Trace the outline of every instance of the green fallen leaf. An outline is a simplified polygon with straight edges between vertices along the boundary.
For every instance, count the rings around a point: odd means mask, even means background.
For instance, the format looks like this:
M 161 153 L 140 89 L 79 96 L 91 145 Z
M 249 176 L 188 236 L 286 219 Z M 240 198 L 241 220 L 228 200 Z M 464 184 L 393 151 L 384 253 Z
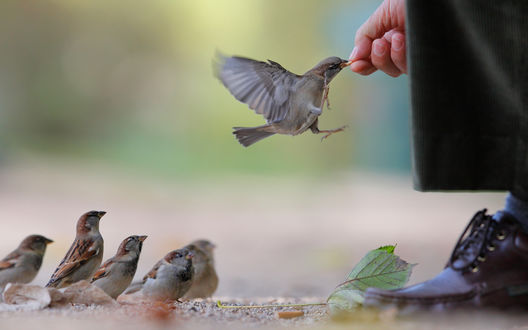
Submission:
M 327 305 L 331 314 L 336 315 L 344 312 L 348 312 L 358 307 L 362 304 L 364 299 L 362 291 L 351 289 L 341 289 L 333 292 L 329 297 L 327 301 Z
M 413 266 L 400 258 L 394 254 L 395 246 L 389 245 L 368 252 L 352 270 L 349 274 L 345 282 L 339 285 L 333 293 L 329 297 L 327 301 L 330 313 L 334 315 L 341 312 L 351 311 L 363 304 L 365 290 L 370 287 L 374 287 L 387 290 L 398 289 L 403 287 L 408 282 Z
M 382 246 L 377 249 L 378 250 L 385 250 L 387 253 L 392 254 L 393 254 L 396 246 L 394 245 L 385 245 L 387 246 Z

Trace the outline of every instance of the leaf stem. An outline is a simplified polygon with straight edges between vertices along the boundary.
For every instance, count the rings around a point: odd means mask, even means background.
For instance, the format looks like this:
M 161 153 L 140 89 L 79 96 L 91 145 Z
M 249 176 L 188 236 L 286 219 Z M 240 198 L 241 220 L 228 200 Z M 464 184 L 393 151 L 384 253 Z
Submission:
M 217 301 L 217 305 L 219 308 L 226 309 L 234 309 L 238 308 L 242 309 L 259 308 L 266 308 L 287 307 L 298 307 L 317 306 L 325 306 L 328 304 L 326 303 L 316 303 L 294 304 L 287 304 L 265 305 L 223 305 L 220 300 Z

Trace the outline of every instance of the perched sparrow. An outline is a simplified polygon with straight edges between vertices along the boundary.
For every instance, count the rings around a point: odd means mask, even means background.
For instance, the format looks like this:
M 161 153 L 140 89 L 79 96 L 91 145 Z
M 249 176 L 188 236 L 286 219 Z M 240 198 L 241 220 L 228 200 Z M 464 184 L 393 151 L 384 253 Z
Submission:
M 6 284 L 10 282 L 23 283 L 29 283 L 34 279 L 40 269 L 47 245 L 53 242 L 52 240 L 40 235 L 30 235 L 24 239 L 16 249 L 0 261 L 0 293 L 2 292 Z
M 125 293 L 129 294 L 133 293 L 141 289 L 143 295 L 156 300 L 176 300 L 184 296 L 191 286 L 194 273 L 194 269 L 192 260 L 193 255 L 187 248 L 183 248 L 170 252 L 153 267 L 144 277 L 141 285 L 136 285 Z
M 97 271 L 91 281 L 95 285 L 103 290 L 114 299 L 122 293 L 130 284 L 135 274 L 139 257 L 143 243 L 147 236 L 129 236 L 121 243 L 115 256 L 104 263 Z
M 99 220 L 107 213 L 103 211 L 91 211 L 82 215 L 77 222 L 76 235 L 75 239 L 65 256 L 56 269 L 46 287 L 53 287 L 60 288 L 68 286 L 78 281 L 91 279 L 97 269 L 101 263 L 103 255 L 103 239 L 99 231 Z
M 213 251 L 216 246 L 207 240 L 197 240 L 186 246 L 193 254 L 194 277 L 191 288 L 189 290 L 184 296 L 184 298 L 202 298 L 211 297 L 216 290 L 217 289 L 219 280 L 214 265 L 214 260 Z
M 328 104 L 329 82 L 345 67 L 351 63 L 337 57 L 330 57 L 323 60 L 303 75 L 297 75 L 290 72 L 274 61 L 268 60 L 268 63 L 241 57 L 227 57 L 219 55 L 215 70 L 217 76 L 236 99 L 246 104 L 258 114 L 262 114 L 267 121 L 266 125 L 251 128 L 235 127 L 233 133 L 241 144 L 246 147 L 260 140 L 276 133 L 280 134 L 295 135 L 301 134 L 309 128 L 314 134 L 326 133 L 323 139 L 334 133 L 344 130 L 344 126 L 333 130 L 318 130 L 318 118 L 322 113 L 325 100 Z

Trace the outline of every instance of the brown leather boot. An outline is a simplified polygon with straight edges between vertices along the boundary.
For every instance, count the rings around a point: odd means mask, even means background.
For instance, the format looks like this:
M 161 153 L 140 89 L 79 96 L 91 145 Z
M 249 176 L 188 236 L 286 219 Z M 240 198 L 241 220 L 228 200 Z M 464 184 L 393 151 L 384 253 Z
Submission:
M 431 280 L 406 288 L 391 291 L 369 288 L 366 293 L 365 305 L 380 307 L 394 306 L 405 309 L 428 309 L 439 310 L 463 307 L 483 307 L 516 308 L 528 309 L 528 234 L 524 232 L 516 219 L 510 214 L 503 212 L 497 214 L 498 220 L 494 220 L 485 209 L 476 213 L 460 237 L 444 270 Z

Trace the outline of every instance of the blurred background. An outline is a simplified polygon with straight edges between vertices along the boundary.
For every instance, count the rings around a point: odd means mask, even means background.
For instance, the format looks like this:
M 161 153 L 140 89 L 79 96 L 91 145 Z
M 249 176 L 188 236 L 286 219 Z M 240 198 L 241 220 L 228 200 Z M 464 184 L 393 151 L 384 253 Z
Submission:
M 273 136 L 245 150 L 233 138 L 230 127 L 261 125 L 265 120 L 234 99 L 212 75 L 212 61 L 216 51 L 278 62 L 295 73 L 303 73 L 328 55 L 347 58 L 353 47 L 355 31 L 378 5 L 377 1 L 258 0 L 248 1 L 223 0 L 83 1 L 50 0 L 32 1 L 2 0 L 0 6 L 0 230 L 4 238 L 0 243 L 0 254 L 7 255 L 26 234 L 39 233 L 54 239 L 36 283 L 45 283 L 73 240 L 76 219 L 91 208 L 109 211 L 100 225 L 106 243 L 105 259 L 112 256 L 121 240 L 130 234 L 148 234 L 137 275 L 141 277 L 163 254 L 196 238 L 206 237 L 218 244 L 217 262 L 221 283 L 217 294 L 227 296 L 326 296 L 366 252 L 381 245 L 397 243 L 399 254 L 410 262 L 419 263 L 412 281 L 423 280 L 441 269 L 459 232 L 475 211 L 484 206 L 499 208 L 503 194 L 422 194 L 413 192 L 410 173 L 408 77 L 390 78 L 378 73 L 363 78 L 345 69 L 332 83 L 330 94 L 331 110 L 325 110 L 319 122 L 322 130 L 348 124 L 348 129 L 324 141 L 308 132 L 299 136 Z

